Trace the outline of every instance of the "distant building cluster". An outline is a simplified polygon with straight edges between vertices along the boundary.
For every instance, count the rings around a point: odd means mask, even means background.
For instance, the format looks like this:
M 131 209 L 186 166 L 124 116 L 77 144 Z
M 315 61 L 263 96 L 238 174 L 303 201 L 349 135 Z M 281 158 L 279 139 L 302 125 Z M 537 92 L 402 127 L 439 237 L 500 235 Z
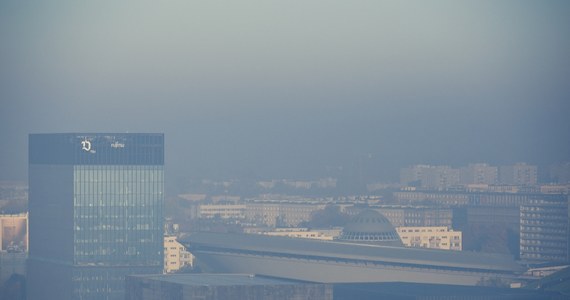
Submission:
M 254 183 L 261 194 L 247 198 L 229 193 L 209 194 L 183 194 L 176 198 L 182 206 L 180 213 L 189 224 L 181 224 L 171 216 L 165 220 L 163 212 L 164 190 L 164 137 L 160 134 L 30 134 L 30 190 L 29 213 L 0 214 L 0 246 L 2 278 L 6 278 L 6 267 L 25 271 L 23 262 L 28 254 L 28 290 L 31 297 L 47 296 L 60 299 L 125 299 L 124 280 L 128 277 L 130 297 L 134 299 L 150 284 L 161 290 L 163 284 L 180 285 L 169 277 L 129 277 L 131 274 L 180 273 L 195 271 L 194 256 L 179 239 L 191 231 L 255 233 L 252 242 L 269 243 L 258 249 L 233 249 L 250 259 L 263 252 L 264 247 L 277 247 L 270 240 L 305 251 L 305 244 L 320 250 L 325 244 L 335 244 L 337 258 L 361 268 L 361 260 L 353 261 L 353 248 L 366 253 L 376 246 L 383 247 L 386 257 L 365 263 L 393 267 L 390 256 L 398 257 L 398 251 L 389 249 L 400 247 L 406 253 L 425 253 L 426 266 L 437 260 L 436 269 L 446 264 L 446 254 L 463 263 L 476 252 L 511 254 L 526 265 L 567 264 L 570 260 L 569 196 L 570 180 L 570 163 L 554 165 L 548 170 L 549 182 L 539 181 L 539 167 L 524 163 L 502 166 L 477 163 L 458 168 L 449 166 L 415 165 L 400 170 L 400 183 L 366 185 L 369 194 L 330 196 L 331 190 L 337 187 L 337 180 L 332 178 L 312 180 L 267 180 Z M 3 182 L 0 186 L 0 209 L 17 207 L 28 200 L 28 188 L 20 183 Z M 224 247 L 198 248 L 202 254 L 236 246 L 221 238 L 205 235 L 204 246 L 214 241 Z M 326 197 L 269 193 L 280 189 L 308 192 L 327 189 Z M 204 181 L 205 185 L 227 189 L 237 184 L 231 181 Z M 267 279 L 240 276 L 227 279 L 256 283 Z M 288 260 L 290 255 L 306 258 L 305 254 L 279 249 Z M 415 264 L 397 266 L 414 275 Z M 252 287 L 250 292 L 263 293 L 263 288 Z M 196 282 L 192 295 L 201 295 Z M 16 264 L 6 260 L 10 253 L 16 259 Z M 199 277 L 187 275 L 188 280 L 199 282 Z M 504 266 L 509 275 L 516 267 Z M 454 251 L 417 250 L 408 247 Z M 62 285 L 70 286 L 68 290 L 54 288 Z M 289 282 L 277 283 L 287 288 Z M 313 224 L 325 224 L 322 229 Z M 462 266 L 457 270 L 469 272 Z
M 350 216 L 358 213 L 362 210 L 353 206 L 359 202 L 348 204 L 344 202 L 336 203 L 311 202 L 304 203 L 296 202 L 292 203 L 287 200 L 269 202 L 261 201 L 237 203 L 216 204 L 204 203 L 194 203 L 195 217 L 203 219 L 213 219 L 236 220 L 246 223 L 275 227 L 296 227 L 305 222 L 310 221 L 314 213 L 323 209 L 328 205 L 335 205 L 342 211 Z M 452 222 L 452 210 L 445 208 L 435 208 L 427 206 L 397 205 L 382 205 L 367 203 L 386 216 L 394 226 L 451 226 Z
M 465 239 L 472 243 L 479 238 L 495 239 L 495 243 L 492 248 L 495 252 L 501 247 L 523 260 L 531 262 L 566 262 L 570 259 L 569 238 L 569 195 L 560 193 L 552 194 L 536 192 L 532 193 L 516 192 L 478 192 L 464 191 L 460 192 L 444 191 L 402 191 L 393 193 L 396 202 L 404 205 L 419 206 L 423 205 L 441 209 L 449 209 L 453 211 L 455 227 L 463 232 Z M 476 246 L 471 245 L 470 250 L 477 250 Z
M 454 168 L 446 166 L 416 165 L 401 169 L 400 174 L 400 183 L 403 185 L 410 185 L 428 189 L 437 189 L 439 190 L 448 189 L 456 186 L 465 185 L 536 185 L 538 181 L 538 170 L 537 166 L 524 163 L 518 163 L 514 165 L 502 166 L 498 167 L 483 163 L 476 163 L 460 168 Z
M 307 231 L 294 229 L 311 221 L 315 214 L 332 205 L 346 216 L 355 216 L 367 207 L 376 210 L 386 217 L 392 225 L 399 228 L 412 227 L 424 233 L 410 238 L 409 233 L 417 233 L 406 231 L 407 240 L 401 239 L 407 246 L 504 253 L 510 253 L 516 257 L 532 263 L 549 262 L 566 262 L 570 257 L 568 244 L 568 195 L 563 185 L 488 185 L 500 178 L 499 168 L 483 164 L 472 164 L 458 172 L 465 178 L 470 178 L 468 188 L 454 189 L 403 188 L 393 192 L 390 205 L 375 197 L 357 197 L 337 199 L 260 197 L 253 199 L 237 200 L 213 203 L 204 200 L 191 202 L 194 212 L 194 218 L 202 220 L 217 220 L 239 224 L 248 232 L 263 232 L 267 234 L 303 238 L 330 239 L 331 237 L 317 233 L 313 228 Z M 515 182 L 534 182 L 534 169 L 522 164 L 505 168 Z M 546 201 L 551 204 L 556 203 L 559 218 L 547 218 L 548 214 L 526 213 L 538 201 Z M 447 234 L 437 236 L 442 228 L 448 228 Z M 288 232 L 284 230 L 270 230 L 279 227 L 292 228 Z M 433 236 L 429 235 L 431 229 Z
M 196 204 L 196 218 L 209 219 L 240 220 L 248 223 L 275 227 L 284 226 L 295 227 L 310 220 L 313 213 L 324 208 L 326 204 L 308 204 L 286 203 L 257 203 L 256 202 L 241 204 Z

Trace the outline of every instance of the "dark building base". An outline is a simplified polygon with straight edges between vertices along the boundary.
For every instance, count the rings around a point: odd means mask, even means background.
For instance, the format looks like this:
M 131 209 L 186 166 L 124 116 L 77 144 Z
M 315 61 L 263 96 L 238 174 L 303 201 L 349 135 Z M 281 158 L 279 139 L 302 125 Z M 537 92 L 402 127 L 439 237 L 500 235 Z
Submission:
M 175 300 L 188 300 L 192 299 L 213 300 L 286 300 L 295 299 L 332 300 L 332 285 L 291 280 L 246 274 L 178 274 L 176 275 L 139 276 L 128 276 L 126 283 L 126 300 L 160 300 L 164 299 Z
M 473 286 L 441 285 L 424 284 L 402 283 L 352 283 L 348 284 L 334 284 L 333 293 L 333 300 L 350 300 L 354 299 L 365 300 L 387 299 L 402 300 L 414 300 L 419 299 L 442 300 L 454 299 L 461 300 L 526 300 L 567 299 L 564 295 L 554 292 L 537 291 L 524 289 L 516 289 L 495 287 Z

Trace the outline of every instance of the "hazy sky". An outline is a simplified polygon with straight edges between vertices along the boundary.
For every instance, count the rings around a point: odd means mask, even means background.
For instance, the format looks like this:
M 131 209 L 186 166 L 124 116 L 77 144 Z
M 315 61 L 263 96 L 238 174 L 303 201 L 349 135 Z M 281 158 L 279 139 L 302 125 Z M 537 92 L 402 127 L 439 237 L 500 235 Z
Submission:
M 171 176 L 309 178 L 361 165 L 380 177 L 401 166 L 417 163 L 462 165 L 470 162 L 511 163 L 519 161 L 542 164 L 570 159 L 570 1 L 240 1 L 42 1 L 34 4 L 23 1 L 0 1 L 0 179 L 27 179 L 27 133 L 57 132 L 165 132 L 167 169 Z

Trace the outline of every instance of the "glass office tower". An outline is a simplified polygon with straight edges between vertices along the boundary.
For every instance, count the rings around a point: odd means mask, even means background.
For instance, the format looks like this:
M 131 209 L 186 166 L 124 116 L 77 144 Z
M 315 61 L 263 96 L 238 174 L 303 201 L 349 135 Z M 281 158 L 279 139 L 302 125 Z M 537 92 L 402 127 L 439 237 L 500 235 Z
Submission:
M 29 140 L 29 220 L 28 299 L 124 299 L 124 277 L 129 274 L 161 273 L 163 266 L 163 194 L 164 134 L 98 134 L 68 133 L 62 134 L 30 134 Z

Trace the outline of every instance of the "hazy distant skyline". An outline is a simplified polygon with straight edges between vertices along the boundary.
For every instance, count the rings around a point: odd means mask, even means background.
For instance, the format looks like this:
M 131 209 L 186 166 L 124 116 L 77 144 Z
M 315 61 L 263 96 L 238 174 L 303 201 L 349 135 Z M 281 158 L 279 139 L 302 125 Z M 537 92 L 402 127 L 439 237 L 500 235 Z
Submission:
M 380 177 L 400 167 L 418 163 L 465 165 L 470 162 L 487 162 L 498 165 L 525 161 L 536 164 L 547 164 L 570 159 L 570 1 L 257 1 L 235 2 L 152 1 L 54 2 L 30 4 L 19 1 L 1 1 L 0 14 L 0 179 L 27 179 L 27 134 L 32 133 L 71 132 L 165 132 L 166 173 L 173 177 L 206 177 L 303 178 L 314 177 L 360 164 Z

